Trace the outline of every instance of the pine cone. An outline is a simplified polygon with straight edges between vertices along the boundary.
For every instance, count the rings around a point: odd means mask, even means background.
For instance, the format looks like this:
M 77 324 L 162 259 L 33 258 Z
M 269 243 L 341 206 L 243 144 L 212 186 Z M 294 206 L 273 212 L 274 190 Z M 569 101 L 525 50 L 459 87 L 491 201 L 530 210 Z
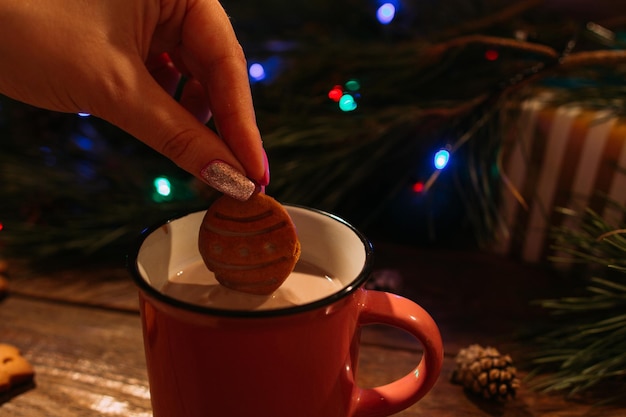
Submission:
M 463 385 L 465 389 L 484 398 L 503 401 L 515 397 L 516 391 L 520 385 L 520 381 L 516 375 L 516 368 L 512 366 L 512 358 L 508 355 L 501 355 L 495 348 L 489 347 L 484 348 L 479 345 L 475 344 L 461 350 L 456 357 L 457 366 L 452 376 L 452 382 Z

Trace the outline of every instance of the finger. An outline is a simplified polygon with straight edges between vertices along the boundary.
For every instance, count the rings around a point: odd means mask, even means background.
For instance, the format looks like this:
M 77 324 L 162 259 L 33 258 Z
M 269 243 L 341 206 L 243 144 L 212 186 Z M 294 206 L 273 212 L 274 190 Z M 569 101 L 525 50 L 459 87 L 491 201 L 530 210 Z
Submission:
M 181 74 L 177 68 L 174 65 L 166 53 L 150 56 L 146 61 L 146 67 L 150 73 L 161 87 L 171 95 L 173 96 L 176 92 L 177 88 L 181 78 Z
M 180 104 L 188 111 L 199 121 L 204 124 L 208 122 L 211 116 L 211 112 L 206 91 L 202 85 L 196 80 L 193 79 L 186 82 L 180 98 Z
M 168 55 L 171 60 L 171 61 L 181 74 L 189 78 L 191 75 L 190 71 L 187 68 L 180 56 L 180 53 L 178 49 L 173 49 Z
M 246 172 L 243 166 L 229 149 L 225 142 L 210 129 L 199 121 L 172 97 L 150 76 L 142 62 L 128 64 L 125 72 L 131 75 L 123 78 L 133 81 L 123 87 L 125 107 L 107 106 L 97 115 L 111 122 L 170 159 L 179 166 L 205 182 L 207 178 L 203 176 L 202 171 L 211 161 L 220 160 L 242 173 Z M 119 66 L 123 64 L 118 60 Z
M 149 57 L 146 61 L 146 67 L 160 86 L 171 95 L 174 96 L 180 83 L 181 78 L 181 73 L 167 53 L 163 53 L 158 55 Z M 201 123 L 207 123 L 211 116 L 211 112 L 208 102 L 208 98 L 204 88 L 197 80 L 189 80 L 184 85 L 180 100 L 181 105 L 193 114 Z
M 261 180 L 265 175 L 266 167 L 264 163 L 262 144 L 255 117 L 247 73 L 247 67 L 242 49 L 237 40 L 229 20 L 218 1 L 214 0 L 194 1 L 189 9 L 182 28 L 182 44 L 180 48 L 180 56 L 195 78 L 199 80 L 205 87 L 210 100 L 212 113 L 221 136 L 245 168 L 247 175 L 256 180 Z

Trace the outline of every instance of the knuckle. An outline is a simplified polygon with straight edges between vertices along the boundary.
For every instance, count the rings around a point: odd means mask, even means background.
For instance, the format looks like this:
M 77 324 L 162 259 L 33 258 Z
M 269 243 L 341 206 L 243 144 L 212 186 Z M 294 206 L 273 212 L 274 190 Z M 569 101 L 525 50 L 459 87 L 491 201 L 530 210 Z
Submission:
M 160 149 L 161 153 L 178 164 L 179 166 L 187 160 L 191 159 L 193 155 L 191 155 L 194 142 L 196 141 L 197 133 L 193 130 L 183 130 L 163 139 Z

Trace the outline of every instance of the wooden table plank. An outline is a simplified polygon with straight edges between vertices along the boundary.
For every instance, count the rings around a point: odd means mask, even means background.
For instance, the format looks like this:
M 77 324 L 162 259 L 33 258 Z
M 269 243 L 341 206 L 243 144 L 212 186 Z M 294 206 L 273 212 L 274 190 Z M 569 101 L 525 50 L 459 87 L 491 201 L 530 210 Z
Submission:
M 19 298 L 11 296 L 0 305 L 0 341 L 18 346 L 36 370 L 35 387 L 0 406 L 0 415 L 27 417 L 50 416 L 79 417 L 109 414 L 109 411 L 120 410 L 112 415 L 134 417 L 149 416 L 149 400 L 139 319 L 137 315 Z
M 42 271 L 33 269 L 23 264 L 12 261 L 9 265 L 8 276 L 11 293 L 38 299 L 44 299 L 70 302 L 76 304 L 90 305 L 133 312 L 138 312 L 137 292 L 129 273 L 124 267 L 116 266 L 84 266 L 80 268 Z

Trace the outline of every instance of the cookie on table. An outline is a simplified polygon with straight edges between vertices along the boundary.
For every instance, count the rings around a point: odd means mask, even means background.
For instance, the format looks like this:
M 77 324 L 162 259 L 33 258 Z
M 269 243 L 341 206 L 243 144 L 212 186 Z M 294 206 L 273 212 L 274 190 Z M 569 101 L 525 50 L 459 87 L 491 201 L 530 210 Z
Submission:
M 300 255 L 300 245 L 293 222 L 284 207 L 273 198 L 261 193 L 257 193 L 244 202 L 232 198 L 225 195 L 217 199 L 208 209 L 203 219 L 199 233 L 198 247 L 204 261 L 221 285 L 235 290 L 253 294 L 268 295 L 277 290 L 293 270 Z
M 32 366 L 25 358 L 21 356 L 19 349 L 14 346 L 7 344 L 0 344 L 0 393 L 6 392 L 15 387 L 27 383 L 32 382 L 34 375 L 34 370 Z

